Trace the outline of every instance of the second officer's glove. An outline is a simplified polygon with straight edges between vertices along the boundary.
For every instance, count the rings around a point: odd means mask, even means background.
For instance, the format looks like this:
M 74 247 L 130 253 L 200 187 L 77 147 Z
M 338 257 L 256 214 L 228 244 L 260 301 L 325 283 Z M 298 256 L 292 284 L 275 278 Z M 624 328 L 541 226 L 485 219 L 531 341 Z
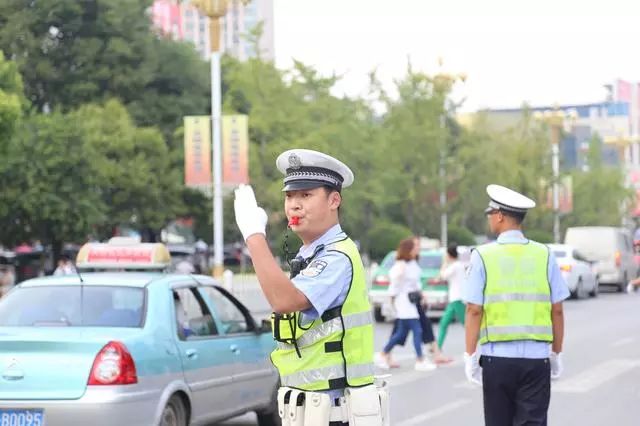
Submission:
M 482 370 L 479 364 L 479 356 L 477 351 L 472 354 L 464 353 L 465 373 L 467 380 L 473 383 L 478 385 L 482 385 Z
M 558 353 L 552 352 L 550 356 L 551 379 L 558 379 L 562 375 L 564 368 L 562 357 L 562 353 Z
M 257 204 L 253 189 L 250 185 L 240 185 L 235 191 L 235 198 L 234 202 L 235 218 L 239 229 L 242 234 L 245 241 L 252 235 L 257 234 L 266 235 L 267 216 L 265 211 L 260 207 Z

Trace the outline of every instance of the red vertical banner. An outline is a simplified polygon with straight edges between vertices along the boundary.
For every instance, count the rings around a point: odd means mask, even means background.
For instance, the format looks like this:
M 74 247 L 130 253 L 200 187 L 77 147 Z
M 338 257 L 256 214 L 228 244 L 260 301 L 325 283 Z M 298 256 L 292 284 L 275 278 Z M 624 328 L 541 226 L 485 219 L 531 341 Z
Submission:
M 223 184 L 231 186 L 249 183 L 248 162 L 248 150 L 249 146 L 248 127 L 248 117 L 245 115 L 225 115 L 222 119 L 222 137 L 223 169 L 222 178 Z

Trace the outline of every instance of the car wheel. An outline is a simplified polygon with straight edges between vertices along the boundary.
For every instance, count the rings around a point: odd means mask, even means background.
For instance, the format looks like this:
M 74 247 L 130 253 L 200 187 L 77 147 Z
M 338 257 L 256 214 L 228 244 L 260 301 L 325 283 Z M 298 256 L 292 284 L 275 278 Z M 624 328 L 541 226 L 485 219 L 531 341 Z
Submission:
M 376 322 L 381 323 L 385 321 L 385 318 L 383 314 L 382 313 L 382 306 L 380 305 L 375 305 L 373 309 L 374 318 Z
M 599 278 L 596 276 L 595 278 L 594 287 L 590 293 L 588 294 L 592 297 L 597 297 L 599 293 Z
M 169 400 L 162 413 L 161 421 L 160 422 L 160 426 L 187 426 L 187 414 L 186 409 L 182 400 L 179 396 L 173 395 Z
M 573 299 L 580 299 L 580 295 L 581 291 L 582 283 L 581 277 L 579 277 L 576 283 L 576 285 L 575 290 L 570 292 L 570 298 Z
M 282 426 L 282 421 L 278 412 L 277 391 L 275 391 L 270 405 L 266 410 L 256 412 L 258 426 Z
M 627 273 L 625 271 L 624 275 L 623 280 L 620 284 L 618 288 L 618 292 L 623 293 L 626 291 L 626 288 L 628 281 Z

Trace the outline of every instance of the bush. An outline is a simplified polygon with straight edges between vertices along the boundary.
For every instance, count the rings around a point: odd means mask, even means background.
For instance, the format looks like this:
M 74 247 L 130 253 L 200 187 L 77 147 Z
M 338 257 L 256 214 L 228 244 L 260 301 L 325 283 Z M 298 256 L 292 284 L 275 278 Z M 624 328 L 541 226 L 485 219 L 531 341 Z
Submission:
M 390 251 L 396 249 L 400 241 L 413 235 L 410 229 L 403 225 L 387 222 L 381 222 L 372 227 L 368 235 L 370 246 L 369 252 L 372 260 L 381 261 L 384 256 Z
M 450 245 L 454 243 L 457 245 L 471 246 L 475 245 L 475 239 L 474 235 L 471 231 L 464 227 L 450 226 L 448 229 L 448 241 Z
M 537 242 L 546 244 L 554 242 L 553 234 L 547 231 L 536 229 L 528 231 L 525 230 L 525 235 L 527 238 Z

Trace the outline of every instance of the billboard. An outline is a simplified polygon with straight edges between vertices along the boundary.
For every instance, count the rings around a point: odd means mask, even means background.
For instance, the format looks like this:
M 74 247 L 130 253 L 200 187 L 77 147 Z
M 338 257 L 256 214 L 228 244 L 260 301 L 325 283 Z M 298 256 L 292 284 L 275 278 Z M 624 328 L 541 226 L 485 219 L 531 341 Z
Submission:
M 211 121 L 209 116 L 188 116 L 184 118 L 184 155 L 185 177 L 185 185 L 202 189 L 210 188 L 212 183 L 211 164 Z
M 559 201 L 559 213 L 566 214 L 573 212 L 573 199 L 572 176 L 567 175 L 560 178 L 558 185 Z M 550 183 L 547 188 L 546 207 L 553 211 L 553 189 Z
M 233 186 L 249 183 L 248 164 L 248 147 L 249 143 L 248 132 L 248 117 L 245 115 L 226 115 L 222 117 L 222 149 L 223 161 L 222 182 L 226 185 Z

